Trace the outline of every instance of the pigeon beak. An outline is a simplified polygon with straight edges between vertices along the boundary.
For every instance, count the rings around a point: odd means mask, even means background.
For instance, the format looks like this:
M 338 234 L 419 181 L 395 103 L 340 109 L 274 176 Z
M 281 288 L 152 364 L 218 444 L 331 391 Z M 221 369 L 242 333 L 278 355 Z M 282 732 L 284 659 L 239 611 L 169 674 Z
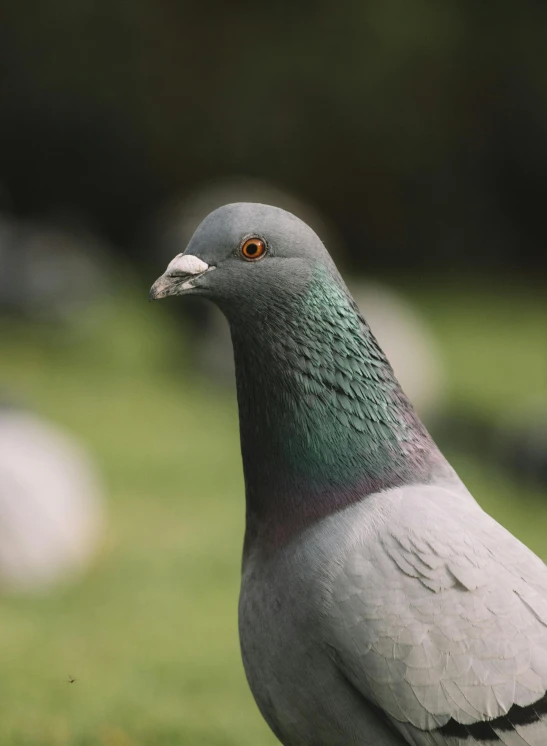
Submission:
M 156 280 L 151 289 L 149 295 L 149 300 L 161 299 L 170 295 L 177 295 L 193 288 L 192 282 L 205 273 L 215 269 L 215 267 L 210 266 L 194 255 L 186 254 L 180 254 L 171 261 L 163 275 Z

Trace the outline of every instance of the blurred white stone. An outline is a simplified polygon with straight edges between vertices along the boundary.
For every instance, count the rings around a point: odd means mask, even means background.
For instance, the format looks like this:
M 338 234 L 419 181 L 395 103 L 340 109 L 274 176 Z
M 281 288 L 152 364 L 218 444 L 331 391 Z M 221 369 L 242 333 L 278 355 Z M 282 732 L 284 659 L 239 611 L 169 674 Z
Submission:
M 0 589 L 21 592 L 42 592 L 78 576 L 88 564 L 98 548 L 102 526 L 101 490 L 97 473 L 84 449 L 70 436 L 31 414 L 11 409 L 0 410 Z
M 425 321 L 410 302 L 403 298 L 398 292 L 378 283 L 354 280 L 347 283 L 360 310 L 392 366 L 399 382 L 421 417 L 425 420 L 430 420 L 438 413 L 444 401 L 445 387 L 445 375 L 443 369 L 441 356 L 433 334 Z

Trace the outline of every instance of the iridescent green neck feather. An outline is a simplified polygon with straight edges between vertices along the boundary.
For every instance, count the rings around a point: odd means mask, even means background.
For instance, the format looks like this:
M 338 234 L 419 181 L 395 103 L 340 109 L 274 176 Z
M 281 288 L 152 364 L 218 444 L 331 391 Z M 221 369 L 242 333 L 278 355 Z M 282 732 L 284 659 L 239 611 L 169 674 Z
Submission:
M 276 544 L 319 518 L 379 490 L 420 480 L 427 481 L 439 465 L 442 458 L 401 390 L 386 359 L 343 285 L 328 270 L 317 268 L 303 294 L 270 305 L 260 313 L 232 325 L 240 418 L 241 443 L 247 495 L 248 541 L 257 535 L 269 534 Z

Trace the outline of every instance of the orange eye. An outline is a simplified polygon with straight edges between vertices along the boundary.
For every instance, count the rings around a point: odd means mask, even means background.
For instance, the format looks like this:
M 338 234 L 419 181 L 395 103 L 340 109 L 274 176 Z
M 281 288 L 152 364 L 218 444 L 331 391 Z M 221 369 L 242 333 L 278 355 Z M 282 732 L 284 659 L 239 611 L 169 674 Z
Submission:
M 254 261 L 262 257 L 266 250 L 265 242 L 261 239 L 257 237 L 251 237 L 244 242 L 241 248 L 241 252 L 246 260 L 250 261 Z

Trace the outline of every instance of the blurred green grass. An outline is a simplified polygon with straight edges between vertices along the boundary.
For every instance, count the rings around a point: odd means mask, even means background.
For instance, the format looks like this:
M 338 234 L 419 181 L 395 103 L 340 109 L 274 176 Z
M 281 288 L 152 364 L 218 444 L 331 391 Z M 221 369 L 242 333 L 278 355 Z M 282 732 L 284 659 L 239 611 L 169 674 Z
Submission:
M 141 745 L 265 746 L 276 742 L 261 720 L 245 682 L 237 639 L 237 601 L 244 509 L 235 399 L 231 393 L 214 388 L 190 373 L 185 361 L 188 350 L 165 306 L 145 303 L 145 294 L 130 289 L 78 321 L 71 334 L 19 324 L 3 328 L 0 380 L 45 416 L 75 432 L 88 445 L 101 468 L 108 495 L 109 531 L 96 564 L 80 584 L 43 598 L 2 598 L 0 626 L 0 743 L 15 746 L 132 746 Z M 539 294 L 519 288 L 440 288 L 410 288 L 410 292 L 438 334 L 447 366 L 451 399 L 491 414 L 545 392 L 545 336 L 547 305 Z M 454 453 L 451 459 L 482 505 L 540 554 L 546 555 L 547 497 L 517 485 L 477 458 Z M 79 680 L 68 685 L 69 673 Z

